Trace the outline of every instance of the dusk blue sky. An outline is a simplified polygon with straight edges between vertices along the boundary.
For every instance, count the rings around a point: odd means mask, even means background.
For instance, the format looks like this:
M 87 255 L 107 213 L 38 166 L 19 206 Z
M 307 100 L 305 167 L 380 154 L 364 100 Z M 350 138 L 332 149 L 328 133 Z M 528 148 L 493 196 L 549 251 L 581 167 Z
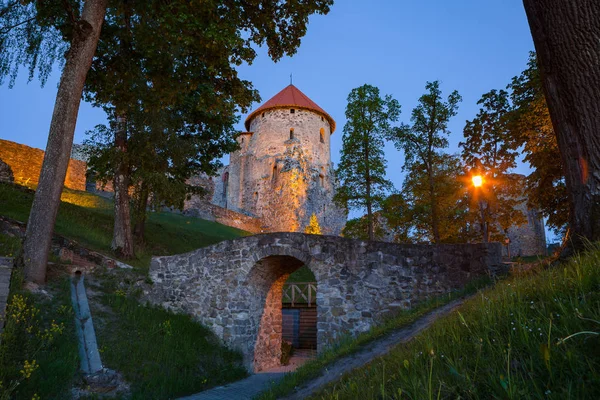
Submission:
M 289 84 L 291 73 L 295 85 L 331 115 L 337 121 L 337 131 L 332 135 L 331 161 L 338 164 L 347 95 L 352 89 L 366 83 L 379 87 L 382 94 L 391 94 L 402 106 L 401 122 L 409 122 L 411 110 L 424 91 L 426 81 L 440 80 L 444 97 L 456 88 L 463 98 L 458 115 L 448 124 L 451 131 L 449 152 L 457 152 L 465 121 L 474 117 L 478 110 L 477 102 L 481 95 L 491 89 L 505 88 L 512 78 L 525 68 L 529 51 L 534 49 L 521 0 L 421 0 L 417 1 L 381 0 L 337 0 L 328 15 L 311 17 L 307 33 L 297 53 L 276 63 L 270 60 L 264 48 L 258 50 L 258 56 L 252 65 L 239 67 L 240 76 L 252 82 L 259 91 L 264 102 Z M 55 70 L 44 89 L 36 79 L 29 84 L 24 70 L 14 88 L 10 90 L 6 84 L 0 87 L 0 137 L 44 149 L 60 71 Z M 104 112 L 82 103 L 76 130 L 75 143 L 83 142 L 86 131 L 105 121 Z M 385 147 L 388 164 L 387 174 L 397 188 L 401 188 L 403 155 L 389 145 Z M 528 173 L 526 166 L 519 166 L 516 172 Z M 238 127 L 243 130 L 244 114 Z

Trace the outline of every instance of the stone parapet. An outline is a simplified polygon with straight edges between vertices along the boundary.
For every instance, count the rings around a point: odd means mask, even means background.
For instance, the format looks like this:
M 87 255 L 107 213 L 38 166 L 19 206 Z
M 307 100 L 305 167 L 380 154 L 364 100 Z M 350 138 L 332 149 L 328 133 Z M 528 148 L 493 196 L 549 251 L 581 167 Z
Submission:
M 190 314 L 209 327 L 227 344 L 241 350 L 245 356 L 246 364 L 256 370 L 267 368 L 277 361 L 281 345 L 281 287 L 289 275 L 302 265 L 306 265 L 315 275 L 317 283 L 317 332 L 318 351 L 344 335 L 361 333 L 397 310 L 410 308 L 422 300 L 463 287 L 471 279 L 485 275 L 502 267 L 500 244 L 414 245 L 359 241 L 332 236 L 310 235 L 298 233 L 272 233 L 252 236 L 224 242 L 181 255 L 152 258 L 150 276 L 154 283 L 153 300 L 168 308 Z

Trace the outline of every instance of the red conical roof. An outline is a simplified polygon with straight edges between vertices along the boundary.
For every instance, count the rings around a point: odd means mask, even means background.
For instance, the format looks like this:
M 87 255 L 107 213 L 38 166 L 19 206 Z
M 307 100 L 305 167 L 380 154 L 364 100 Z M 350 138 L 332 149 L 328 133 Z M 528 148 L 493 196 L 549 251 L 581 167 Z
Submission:
M 332 117 L 297 88 L 294 85 L 290 84 L 253 112 L 246 118 L 245 125 L 246 129 L 250 130 L 250 123 L 253 118 L 259 114 L 267 110 L 279 108 L 295 108 L 311 110 L 320 114 L 327 119 L 331 127 L 331 133 L 333 133 L 335 129 L 335 122 Z

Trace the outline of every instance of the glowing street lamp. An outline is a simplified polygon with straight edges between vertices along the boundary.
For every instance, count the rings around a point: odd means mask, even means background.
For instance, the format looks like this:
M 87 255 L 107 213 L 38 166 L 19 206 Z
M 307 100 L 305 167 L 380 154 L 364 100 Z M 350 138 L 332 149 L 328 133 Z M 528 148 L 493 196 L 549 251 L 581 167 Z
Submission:
M 479 191 L 479 198 L 478 202 L 481 222 L 480 220 L 483 237 L 483 242 L 488 242 L 488 227 L 485 220 L 485 201 L 482 196 L 480 191 L 483 185 L 483 177 L 480 175 L 472 175 L 472 181 L 473 185 L 477 190 L 476 194 Z

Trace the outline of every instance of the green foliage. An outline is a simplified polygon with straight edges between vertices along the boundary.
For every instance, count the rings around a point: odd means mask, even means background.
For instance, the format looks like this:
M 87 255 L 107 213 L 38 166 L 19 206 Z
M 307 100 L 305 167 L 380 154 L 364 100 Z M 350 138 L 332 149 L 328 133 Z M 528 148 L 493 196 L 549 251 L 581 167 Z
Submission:
M 280 359 L 281 365 L 289 365 L 290 360 L 294 352 L 294 349 L 291 343 L 287 342 L 289 341 L 282 340 L 281 350 L 282 354 Z
M 340 186 L 334 200 L 339 204 L 347 208 L 366 209 L 369 229 L 369 237 L 373 240 L 373 208 L 378 208 L 383 199 L 386 192 L 392 188 L 392 183 L 385 178 L 386 162 L 383 151 L 384 143 L 392 128 L 391 123 L 397 120 L 400 113 L 400 104 L 389 95 L 381 98 L 379 89 L 367 84 L 352 90 L 348 97 L 348 103 L 345 114 L 347 119 L 342 139 L 343 143 L 340 162 L 336 171 Z
M 448 129 L 448 122 L 457 112 L 458 104 L 462 99 L 458 92 L 454 90 L 443 102 L 439 81 L 426 82 L 426 93 L 419 98 L 419 104 L 413 110 L 411 116 L 412 125 L 403 124 L 398 128 L 394 129 L 389 136 L 399 150 L 403 151 L 405 156 L 404 171 L 413 173 L 417 171 L 424 175 L 427 186 L 425 191 L 409 194 L 414 198 L 419 197 L 424 207 L 421 211 L 422 220 L 426 221 L 424 229 L 428 231 L 427 237 L 436 244 L 441 241 L 440 224 L 441 218 L 439 207 L 441 193 L 439 186 L 440 177 L 444 175 L 442 163 L 445 159 L 440 150 L 448 147 L 448 137 L 450 133 Z M 417 189 L 416 185 L 412 187 L 406 181 L 407 187 L 403 187 L 402 193 Z
M 511 226 L 525 224 L 525 217 L 522 212 L 515 208 L 520 202 L 524 189 L 522 180 L 516 176 L 509 174 L 509 169 L 516 167 L 516 157 L 518 153 L 514 149 L 514 138 L 509 128 L 509 114 L 511 109 L 508 92 L 492 90 L 482 96 L 478 102 L 482 107 L 475 118 L 471 121 L 467 121 L 464 131 L 465 142 L 459 144 L 462 148 L 462 157 L 471 168 L 472 173 L 483 176 L 484 184 L 479 188 L 473 188 L 475 208 L 479 207 L 479 214 L 478 219 L 483 240 L 487 242 L 493 240 L 502 240 Z
M 222 241 L 246 235 L 246 232 L 210 221 L 164 212 L 158 212 L 150 214 L 144 247 L 136 248 L 136 259 L 125 262 L 144 269 L 148 267 L 151 255 L 179 254 Z M 68 190 L 66 199 L 71 203 L 63 201 L 60 206 L 55 228 L 55 232 L 77 241 L 89 248 L 109 255 L 113 227 L 112 202 L 89 193 Z M 27 219 L 33 198 L 33 192 L 23 190 L 16 186 L 0 183 L 0 214 L 23 222 Z
M 310 218 L 309 224 L 305 229 L 305 233 L 310 234 L 320 235 L 321 233 L 321 229 L 317 218 L 315 214 L 313 213 Z
M 77 341 L 75 334 L 75 323 L 70 300 L 70 287 L 67 279 L 51 284 L 46 290 L 52 294 L 51 298 L 39 294 L 33 295 L 28 292 L 20 290 L 18 272 L 15 271 L 8 304 L 6 326 L 0 338 L 0 400 L 19 399 L 46 398 L 68 398 L 79 364 Z
M 307 266 L 302 266 L 297 270 L 290 275 L 286 282 L 286 283 L 303 282 L 316 282 L 316 278 L 311 270 Z
M 15 257 L 19 252 L 21 248 L 21 240 L 16 237 L 3 234 L 0 234 L 0 256 L 9 257 Z
M 435 189 L 436 210 L 438 219 L 438 243 L 463 243 L 468 240 L 471 234 L 467 230 L 470 217 L 469 208 L 468 189 L 462 163 L 459 157 L 439 152 L 432 157 L 432 163 L 435 167 L 431 181 Z M 427 171 L 418 164 L 414 164 L 408 171 L 402 186 L 403 202 L 395 206 L 396 213 L 390 212 L 385 213 L 391 226 L 394 226 L 399 238 L 404 238 L 404 242 L 422 243 L 434 241 L 432 226 L 432 208 L 430 200 L 430 181 Z M 389 206 L 393 206 L 393 201 L 388 201 Z M 403 210 L 398 210 L 401 206 Z
M 95 320 L 103 322 L 96 324 L 97 339 L 103 362 L 106 366 L 122 373 L 127 381 L 131 383 L 131 399 L 158 399 L 175 398 L 204 390 L 243 378 L 247 375 L 240 354 L 222 346 L 217 337 L 207 328 L 193 321 L 188 315 L 177 315 L 160 308 L 139 304 L 133 284 L 127 285 L 128 279 L 123 279 L 120 284 L 103 283 L 101 301 L 103 308 L 92 306 Z
M 512 109 L 509 116 L 509 129 L 517 147 L 523 146 L 524 160 L 528 162 L 533 171 L 527 178 L 526 190 L 530 204 L 540 209 L 547 219 L 546 224 L 558 232 L 564 232 L 568 223 L 569 211 L 566 185 L 563 171 L 562 160 L 543 91 L 536 55 L 532 52 L 529 57 L 527 68 L 518 76 L 513 78 L 511 83 L 508 87 L 511 91 Z
M 457 312 L 437 322 L 429 329 L 410 342 L 397 347 L 387 355 L 349 374 L 320 393 L 314 398 L 358 399 L 383 398 L 423 398 L 516 399 L 565 398 L 582 399 L 595 398 L 600 391 L 600 271 L 600 245 L 594 245 L 586 255 L 577 256 L 567 264 L 500 282 L 493 288 L 483 292 L 463 305 Z
M 366 216 L 361 217 L 348 220 L 342 231 L 342 236 L 350 239 L 369 240 L 369 231 L 368 220 Z M 373 214 L 373 240 L 383 240 L 386 235 L 387 227 L 382 225 L 381 211 Z M 384 207 L 385 199 L 382 203 L 382 207 Z

